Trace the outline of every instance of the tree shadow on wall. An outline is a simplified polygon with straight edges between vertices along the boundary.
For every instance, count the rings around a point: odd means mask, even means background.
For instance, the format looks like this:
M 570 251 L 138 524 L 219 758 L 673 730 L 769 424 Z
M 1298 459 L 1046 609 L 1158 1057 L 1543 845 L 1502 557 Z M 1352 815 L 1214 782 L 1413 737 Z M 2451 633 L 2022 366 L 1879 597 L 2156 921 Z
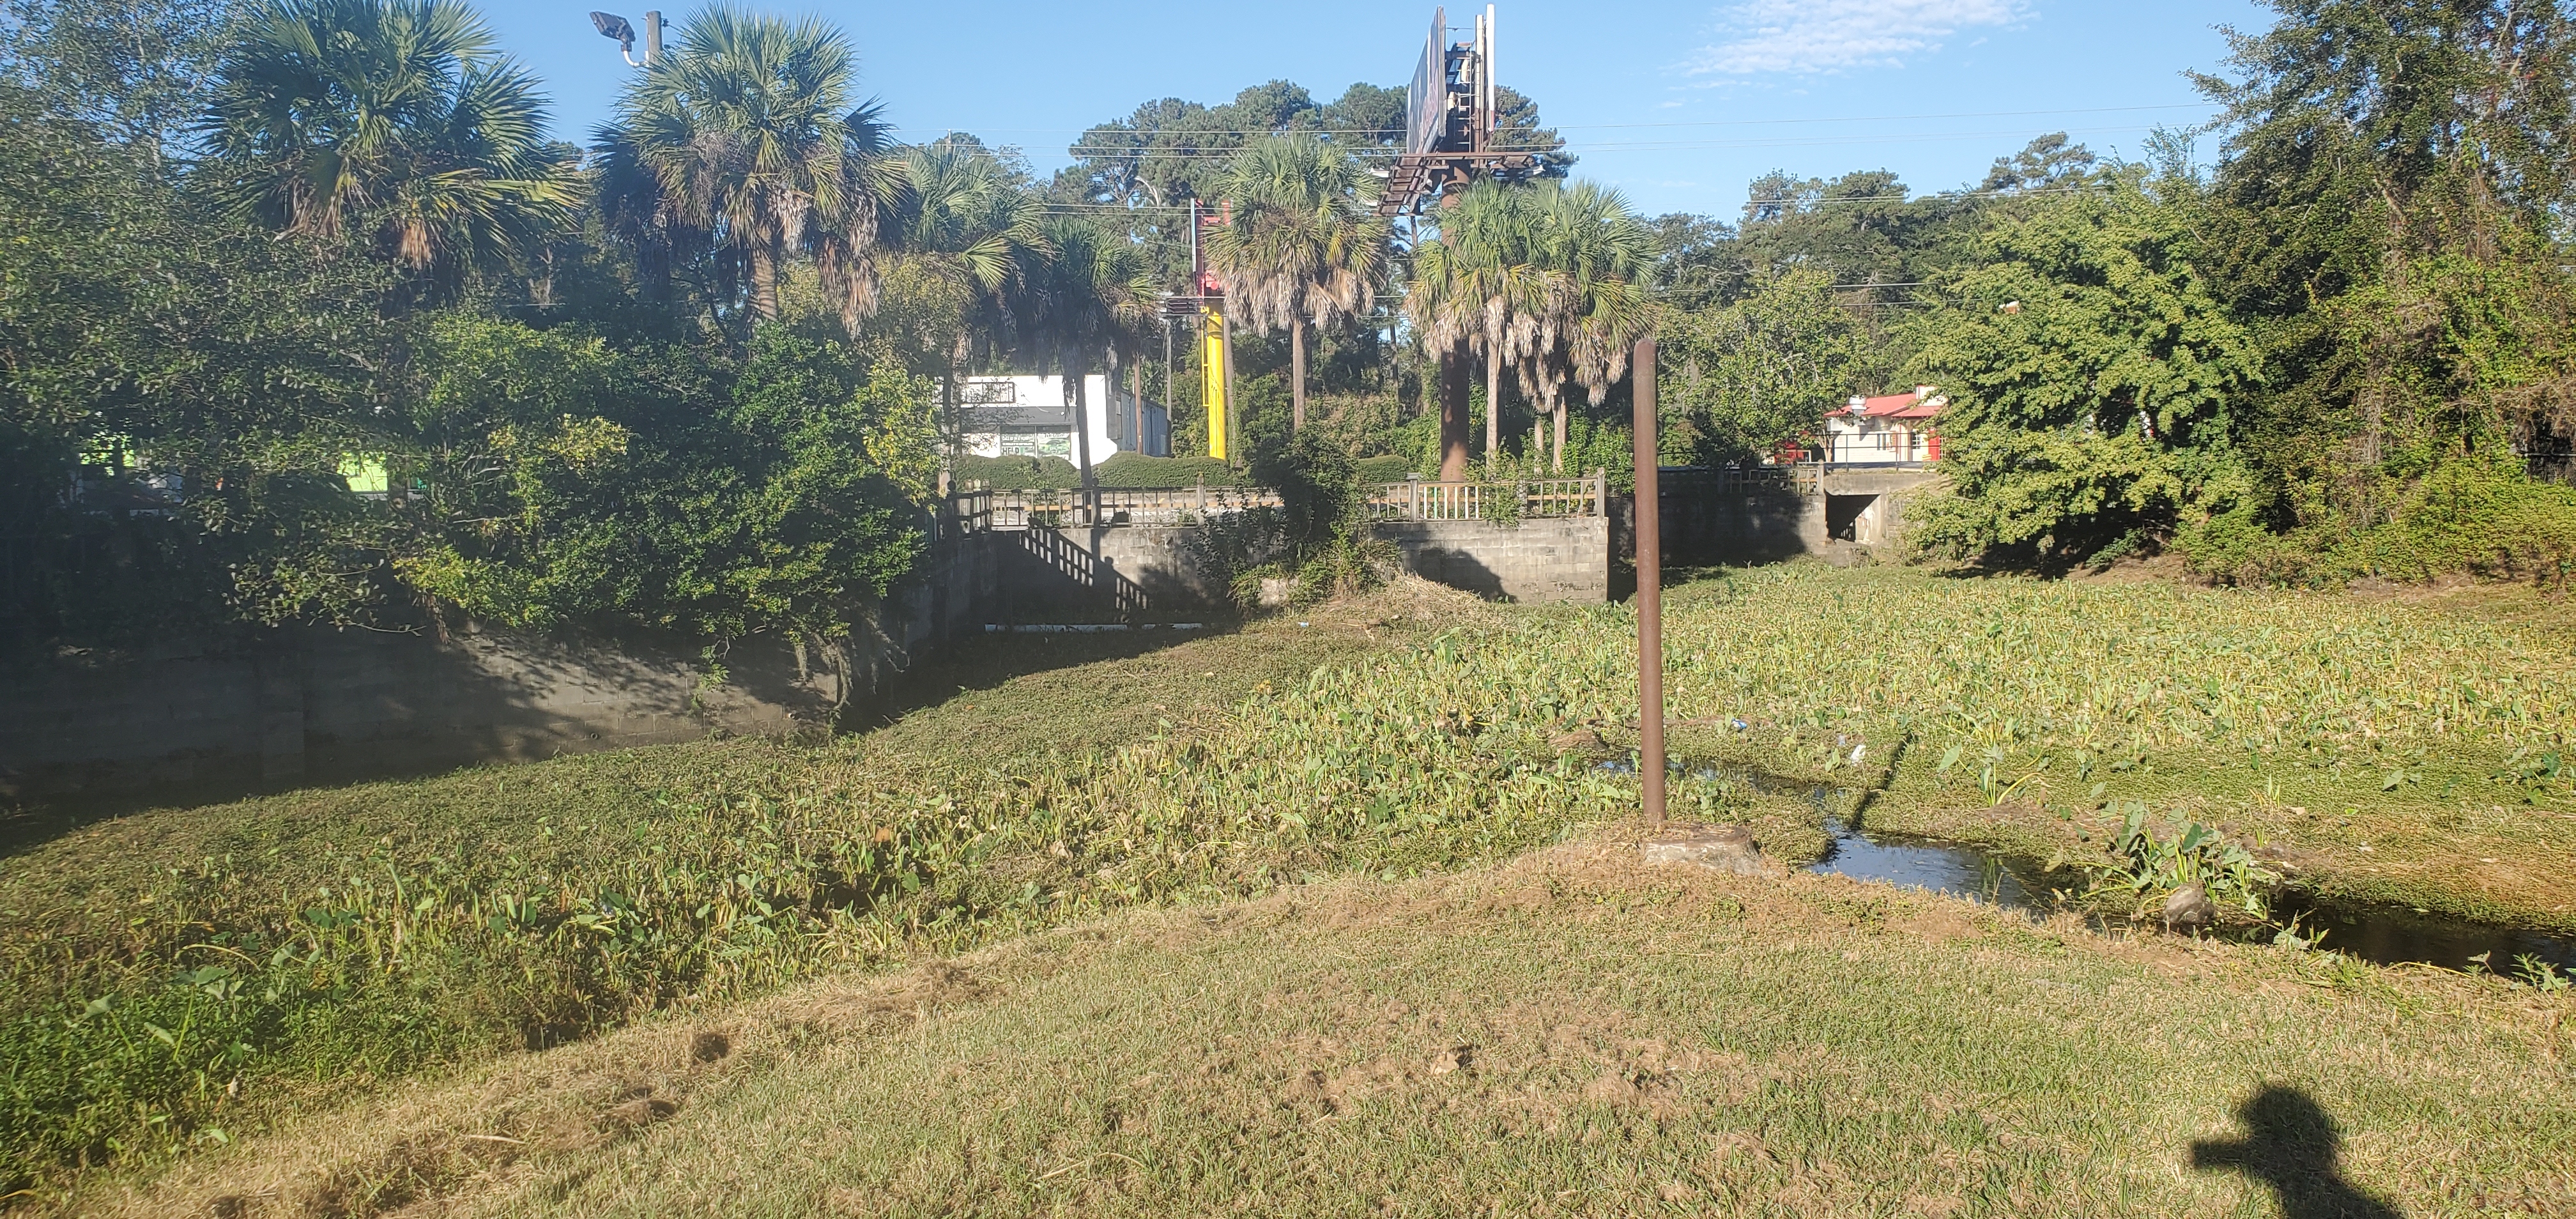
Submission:
M 1488 601 L 1511 601 L 1501 576 L 1469 551 L 1435 546 L 1425 546 L 1410 554 L 1408 565 L 1415 574 L 1426 580 L 1471 593 Z
M 2240 1172 L 2273 1190 L 2285 1219 L 2400 1219 L 2402 1212 L 2342 1179 L 2338 1163 L 2341 1135 L 2331 1116 L 2315 1100 L 2297 1089 L 2268 1084 L 2242 1103 L 2236 1112 L 2247 1133 L 2241 1139 L 2194 1142 L 2191 1149 L 2192 1166 L 2201 1170 Z

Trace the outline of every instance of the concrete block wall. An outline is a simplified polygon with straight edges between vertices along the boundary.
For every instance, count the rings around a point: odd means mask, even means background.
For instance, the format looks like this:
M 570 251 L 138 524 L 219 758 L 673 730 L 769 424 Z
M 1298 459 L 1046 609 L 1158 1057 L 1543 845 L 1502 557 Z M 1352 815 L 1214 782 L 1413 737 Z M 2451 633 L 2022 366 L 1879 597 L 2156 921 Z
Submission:
M 1078 622 L 1152 619 L 1222 609 L 1231 603 L 1224 575 L 1229 566 L 1214 553 L 1216 540 L 1205 527 L 1141 525 L 997 532 L 1004 591 L 995 601 L 1002 615 L 1014 622 Z M 1374 537 L 1395 544 L 1407 571 L 1496 600 L 1528 601 L 1607 601 L 1612 581 L 1608 518 L 1531 518 L 1514 524 L 1483 521 L 1378 522 L 1370 527 Z
M 1564 518 L 1533 518 L 1514 523 L 1481 521 L 1389 521 L 1371 526 L 1375 536 L 1398 546 L 1407 569 L 1424 578 L 1494 599 L 1521 602 L 1604 602 L 1611 594 L 1610 520 L 1605 516 Z
M 126 653 L 23 658 L 0 666 L 0 797 L 35 799 L 138 792 L 172 800 L 221 798 L 258 790 L 422 773 L 459 765 L 700 739 L 714 733 L 777 734 L 826 723 L 836 707 L 864 708 L 902 673 L 994 621 L 1082 621 L 1202 613 L 1227 604 L 1210 530 L 1194 525 L 959 533 L 942 537 L 915 578 L 851 618 L 845 675 L 814 647 L 770 635 L 737 642 L 722 658 L 726 680 L 710 685 L 698 644 L 687 640 L 547 638 L 473 627 L 415 634 L 291 629 L 217 643 L 176 642 Z M 1417 574 L 1490 597 L 1524 601 L 1603 601 L 1611 594 L 1610 521 L 1599 518 L 1387 523 L 1374 526 Z
M 1661 498 L 1663 558 L 1668 565 L 1742 565 L 1775 562 L 1802 555 L 1826 555 L 1831 549 L 1825 497 L 1765 491 L 1738 492 L 1703 495 L 1667 494 Z M 1619 556 L 1634 562 L 1634 497 L 1615 499 Z
M 1893 552 L 1902 542 L 1905 506 L 1933 477 L 1922 470 L 1862 470 L 1827 473 L 1815 494 L 1798 494 L 1785 488 L 1708 490 L 1681 479 L 1662 496 L 1664 553 L 1667 564 L 1762 564 L 1805 555 L 1838 564 L 1862 563 L 1868 554 Z M 1617 554 L 1633 561 L 1633 499 L 1613 499 Z

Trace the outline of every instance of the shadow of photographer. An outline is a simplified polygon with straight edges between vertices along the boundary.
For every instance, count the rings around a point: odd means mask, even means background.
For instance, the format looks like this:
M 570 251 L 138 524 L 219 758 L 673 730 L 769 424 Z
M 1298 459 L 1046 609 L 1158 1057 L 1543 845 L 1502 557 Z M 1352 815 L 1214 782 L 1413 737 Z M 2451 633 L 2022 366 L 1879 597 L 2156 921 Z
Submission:
M 2190 1151 L 2193 1167 L 2206 1171 L 2237 1171 L 2258 1180 L 2274 1192 L 2285 1219 L 2400 1219 L 2401 1211 L 2344 1181 L 2337 1166 L 2341 1136 L 2331 1116 L 2310 1096 L 2293 1088 L 2268 1084 L 2239 1105 L 2236 1112 L 2247 1133 L 2242 1139 L 2194 1142 Z

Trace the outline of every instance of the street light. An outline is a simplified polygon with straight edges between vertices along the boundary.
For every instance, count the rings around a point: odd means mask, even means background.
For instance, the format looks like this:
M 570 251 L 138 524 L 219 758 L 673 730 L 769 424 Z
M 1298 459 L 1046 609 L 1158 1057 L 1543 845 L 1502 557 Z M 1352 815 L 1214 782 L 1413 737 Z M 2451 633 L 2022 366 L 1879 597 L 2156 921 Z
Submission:
M 644 67 L 655 63 L 660 57 L 664 21 L 658 11 L 647 11 L 644 15 L 645 56 L 640 64 L 633 58 L 632 51 L 637 34 L 636 28 L 623 16 L 593 10 L 589 15 L 600 35 L 620 41 L 622 57 L 632 66 Z

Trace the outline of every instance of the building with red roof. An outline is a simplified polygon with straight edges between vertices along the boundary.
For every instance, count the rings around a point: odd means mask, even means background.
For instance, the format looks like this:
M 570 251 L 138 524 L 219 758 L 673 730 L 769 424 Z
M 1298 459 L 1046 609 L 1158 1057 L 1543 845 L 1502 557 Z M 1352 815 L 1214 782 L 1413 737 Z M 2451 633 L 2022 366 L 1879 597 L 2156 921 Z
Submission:
M 1829 414 L 1824 422 L 1821 459 L 1833 464 L 1917 464 L 1939 460 L 1940 441 L 1932 422 L 1950 400 L 1933 386 L 1923 385 L 1908 393 L 1850 398 L 1844 407 Z

